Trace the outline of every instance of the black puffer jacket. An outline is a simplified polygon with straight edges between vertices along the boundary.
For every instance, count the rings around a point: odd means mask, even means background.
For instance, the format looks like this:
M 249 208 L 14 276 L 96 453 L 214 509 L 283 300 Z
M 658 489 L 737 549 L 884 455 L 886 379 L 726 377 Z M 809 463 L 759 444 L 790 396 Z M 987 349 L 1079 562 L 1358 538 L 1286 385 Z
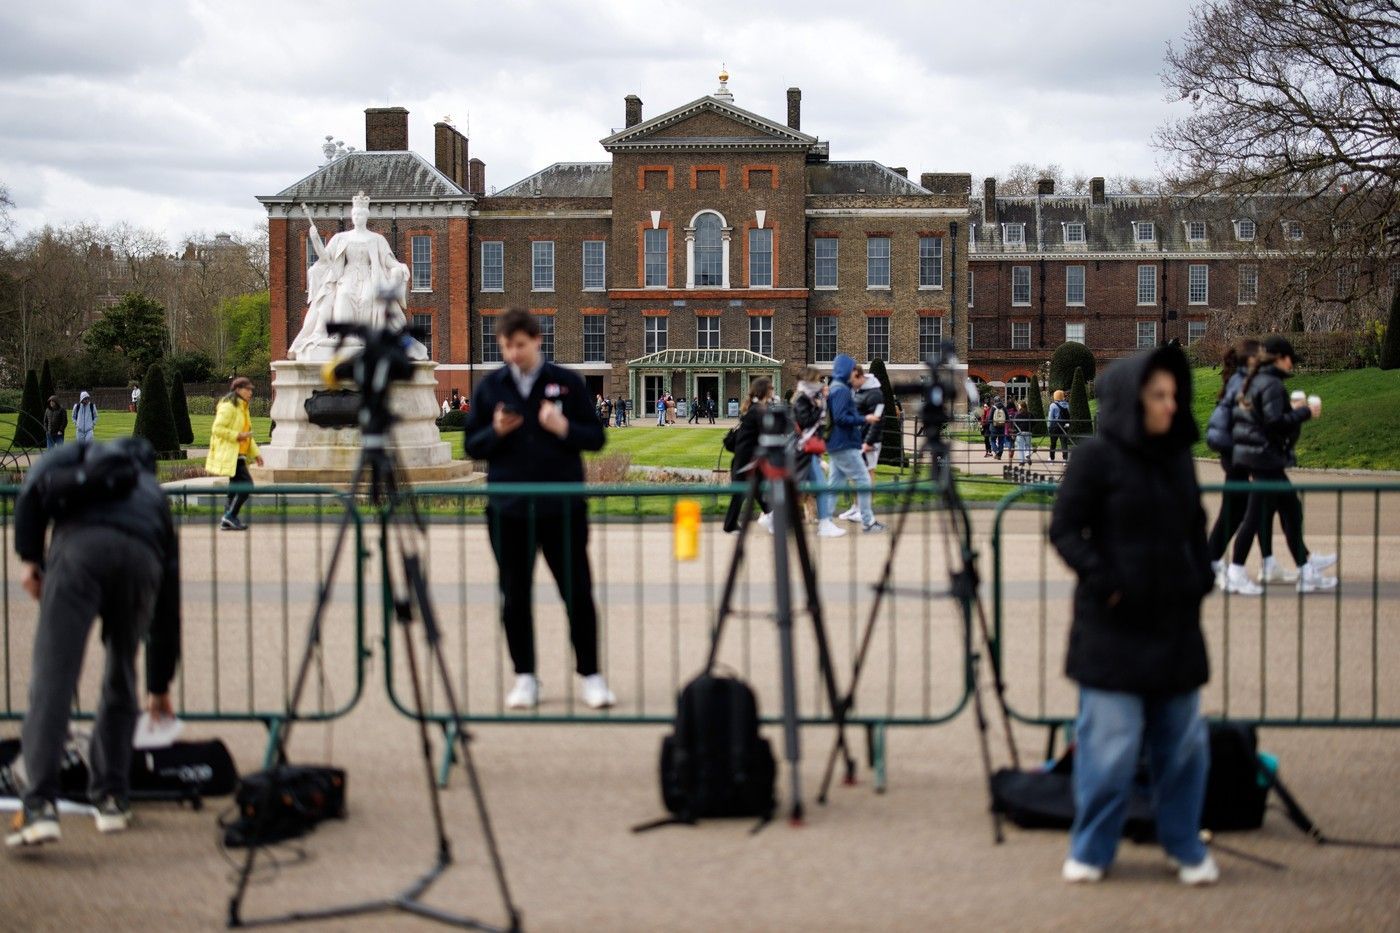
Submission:
M 1146 695 L 1167 695 L 1187 692 L 1208 681 L 1209 667 L 1200 622 L 1200 602 L 1213 586 L 1202 505 L 1190 449 L 1199 435 L 1191 414 L 1190 368 L 1180 348 L 1164 347 L 1115 362 L 1098 380 L 1099 434 L 1078 446 L 1058 494 L 1049 534 L 1053 545 L 1078 577 L 1065 674 L 1086 687 Z M 1163 365 L 1177 378 L 1178 409 L 1170 432 L 1153 439 L 1144 434 L 1139 394 L 1147 375 Z
M 1261 366 L 1235 405 L 1232 432 L 1234 465 L 1255 470 L 1280 470 L 1296 464 L 1295 446 L 1303 423 L 1312 417 L 1309 407 L 1292 408 L 1284 381 L 1290 374 L 1271 364 Z

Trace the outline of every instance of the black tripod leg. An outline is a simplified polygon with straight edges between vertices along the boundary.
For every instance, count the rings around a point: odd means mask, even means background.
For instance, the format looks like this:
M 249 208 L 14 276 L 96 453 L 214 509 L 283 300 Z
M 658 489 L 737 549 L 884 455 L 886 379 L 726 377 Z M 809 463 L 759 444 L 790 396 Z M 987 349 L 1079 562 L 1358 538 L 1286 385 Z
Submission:
M 735 548 L 724 583 L 718 612 L 711 635 L 711 645 L 705 668 L 707 672 L 713 669 L 716 662 L 724 627 L 732 611 L 733 596 L 737 586 L 739 570 L 743 562 L 748 533 L 757 499 L 760 479 L 758 469 L 754 468 L 751 472 L 740 513 L 740 521 Z
M 790 822 L 800 824 L 803 814 L 800 775 L 800 740 L 797 717 L 797 703 L 790 579 L 788 562 L 789 506 L 785 482 L 770 483 L 773 524 L 776 617 L 778 631 L 785 747 L 785 758 L 788 764 L 790 788 Z

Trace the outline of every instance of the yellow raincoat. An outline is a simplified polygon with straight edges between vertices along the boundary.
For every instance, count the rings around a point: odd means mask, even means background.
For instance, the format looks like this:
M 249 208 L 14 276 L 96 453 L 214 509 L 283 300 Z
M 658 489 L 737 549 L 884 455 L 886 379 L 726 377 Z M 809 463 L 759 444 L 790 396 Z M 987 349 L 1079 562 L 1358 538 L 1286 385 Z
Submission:
M 253 462 L 259 455 L 259 449 L 252 437 L 240 442 L 236 436 L 240 433 L 251 430 L 251 420 L 246 402 L 241 399 L 233 400 L 225 398 L 218 403 L 210 437 L 210 447 L 205 466 L 206 472 L 212 475 L 230 477 L 235 473 L 238 457 L 242 456 Z

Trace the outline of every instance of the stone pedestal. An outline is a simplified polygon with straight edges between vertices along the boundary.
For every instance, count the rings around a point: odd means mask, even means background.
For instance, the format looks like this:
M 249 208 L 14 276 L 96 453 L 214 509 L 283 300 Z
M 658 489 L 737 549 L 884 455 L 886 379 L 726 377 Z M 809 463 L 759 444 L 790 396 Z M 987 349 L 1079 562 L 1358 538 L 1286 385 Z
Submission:
M 265 467 L 250 469 L 256 483 L 349 484 L 359 457 L 361 436 L 356 428 L 326 429 L 309 423 L 304 404 L 314 391 L 324 389 L 321 361 L 284 360 L 272 363 L 274 398 L 270 414 L 275 423 L 270 443 L 261 449 Z M 429 483 L 459 480 L 473 473 L 470 461 L 452 461 L 449 444 L 441 440 L 435 421 L 440 412 L 436 397 L 435 362 L 415 361 L 412 381 L 396 383 L 390 393 L 390 410 L 397 416 L 390 436 L 406 482 Z

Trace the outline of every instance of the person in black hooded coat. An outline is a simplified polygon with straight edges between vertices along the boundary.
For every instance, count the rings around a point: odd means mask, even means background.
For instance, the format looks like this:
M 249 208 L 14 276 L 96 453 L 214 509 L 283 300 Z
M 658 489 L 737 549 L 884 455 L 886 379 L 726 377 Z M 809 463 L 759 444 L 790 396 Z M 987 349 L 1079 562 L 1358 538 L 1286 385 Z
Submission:
M 1190 365 L 1179 347 L 1164 347 L 1115 362 L 1098 380 L 1099 434 L 1077 448 L 1058 495 L 1048 536 L 1078 578 L 1065 672 L 1080 688 L 1074 783 L 1076 814 L 1063 875 L 1067 881 L 1098 881 L 1113 861 L 1123 828 L 1129 792 L 1144 743 L 1153 784 L 1159 841 L 1180 868 L 1181 881 L 1191 884 L 1214 882 L 1218 871 L 1198 837 L 1208 763 L 1207 732 L 1199 711 L 1199 687 L 1209 679 L 1209 665 L 1200 622 L 1200 603 L 1213 586 L 1202 505 L 1190 449 L 1199 435 L 1191 414 Z

